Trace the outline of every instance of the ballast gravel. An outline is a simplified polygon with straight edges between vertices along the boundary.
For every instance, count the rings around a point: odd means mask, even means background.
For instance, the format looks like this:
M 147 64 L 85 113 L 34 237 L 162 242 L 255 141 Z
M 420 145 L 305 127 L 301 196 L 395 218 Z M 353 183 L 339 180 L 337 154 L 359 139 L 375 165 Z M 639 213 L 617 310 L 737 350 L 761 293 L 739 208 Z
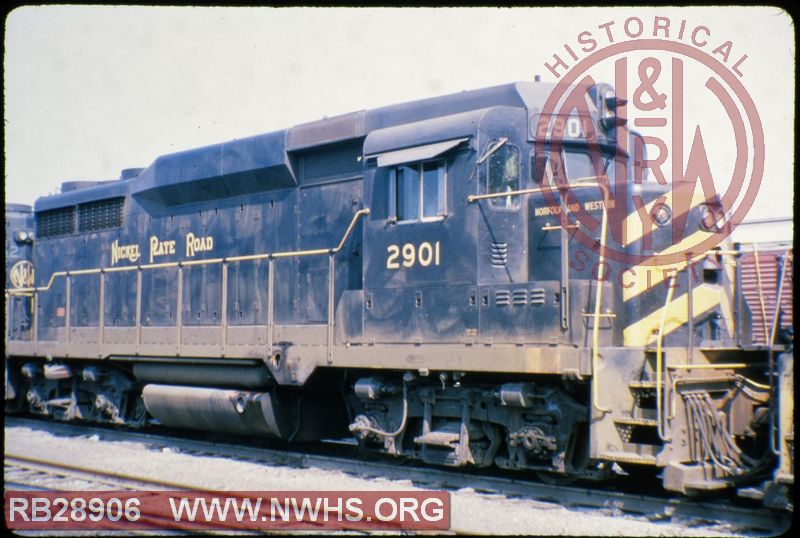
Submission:
M 97 436 L 61 436 L 39 429 L 15 426 L 5 428 L 5 453 L 43 459 L 110 472 L 121 473 L 171 482 L 193 488 L 237 491 L 380 490 L 422 490 L 408 480 L 389 480 L 377 478 L 362 478 L 336 471 L 310 468 L 297 468 L 183 453 L 177 447 L 165 448 L 135 442 L 103 440 Z M 737 531 L 722 525 L 691 527 L 672 521 L 659 522 L 610 512 L 568 509 L 559 505 L 522 498 L 510 498 L 502 495 L 477 492 L 471 489 L 451 490 L 451 530 L 461 534 L 608 536 L 734 536 Z

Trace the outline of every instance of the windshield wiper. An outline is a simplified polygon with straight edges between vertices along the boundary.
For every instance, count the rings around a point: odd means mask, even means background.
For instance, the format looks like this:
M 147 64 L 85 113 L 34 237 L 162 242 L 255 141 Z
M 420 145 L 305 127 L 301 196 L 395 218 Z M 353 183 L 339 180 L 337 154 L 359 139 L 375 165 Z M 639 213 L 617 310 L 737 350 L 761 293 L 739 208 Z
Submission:
M 476 164 L 480 164 L 507 142 L 508 142 L 508 138 L 504 137 L 500 137 L 497 141 L 491 143 L 484 152 L 482 156 L 478 159 Z

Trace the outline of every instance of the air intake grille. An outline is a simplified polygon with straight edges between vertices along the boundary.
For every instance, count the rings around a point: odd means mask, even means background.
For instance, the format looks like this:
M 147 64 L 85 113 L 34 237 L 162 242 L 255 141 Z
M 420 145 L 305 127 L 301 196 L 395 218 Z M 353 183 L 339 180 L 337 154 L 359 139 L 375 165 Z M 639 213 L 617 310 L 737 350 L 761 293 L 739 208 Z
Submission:
M 546 291 L 542 288 L 535 288 L 531 290 L 530 304 L 535 305 L 541 305 L 545 304 L 546 298 Z
M 493 242 L 491 246 L 491 262 L 492 266 L 499 267 L 504 267 L 507 265 L 508 257 L 508 243 Z
M 80 232 L 91 232 L 110 229 L 118 227 L 122 225 L 124 205 L 125 197 L 119 197 L 86 203 L 78 206 L 78 228 Z
M 512 296 L 512 301 L 513 305 L 518 306 L 525 306 L 528 301 L 528 294 L 527 290 L 521 289 L 523 290 L 514 290 Z
M 533 305 L 535 306 L 544 305 L 546 301 L 546 293 L 544 288 L 535 288 L 531 289 L 495 290 L 495 306 L 522 306 Z
M 75 206 L 68 207 L 38 212 L 36 215 L 36 237 L 41 238 L 56 237 L 74 233 L 75 229 Z

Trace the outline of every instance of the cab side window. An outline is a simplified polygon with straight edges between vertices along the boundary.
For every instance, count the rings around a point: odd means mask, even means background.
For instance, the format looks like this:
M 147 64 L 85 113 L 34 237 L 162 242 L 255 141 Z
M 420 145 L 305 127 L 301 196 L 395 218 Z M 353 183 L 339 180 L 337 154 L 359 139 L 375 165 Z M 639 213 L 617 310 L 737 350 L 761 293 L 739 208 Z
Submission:
M 486 192 L 491 194 L 516 191 L 520 189 L 520 161 L 519 150 L 516 146 L 509 144 L 504 144 L 489 157 L 486 167 Z M 497 197 L 488 199 L 492 207 L 504 208 L 516 208 L 519 204 L 519 196 L 508 196 L 506 197 Z
M 444 215 L 446 211 L 445 203 L 446 197 L 446 168 L 444 160 L 437 160 L 398 166 L 392 168 L 390 178 L 389 201 L 390 213 L 398 221 L 434 220 Z

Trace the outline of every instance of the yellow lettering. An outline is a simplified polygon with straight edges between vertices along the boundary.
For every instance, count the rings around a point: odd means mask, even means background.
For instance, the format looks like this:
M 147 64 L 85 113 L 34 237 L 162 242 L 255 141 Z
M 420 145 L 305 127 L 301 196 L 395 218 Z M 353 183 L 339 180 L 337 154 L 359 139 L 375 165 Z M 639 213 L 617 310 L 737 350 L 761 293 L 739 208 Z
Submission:
M 410 268 L 418 264 L 424 267 L 440 265 L 440 242 L 437 241 L 432 244 L 429 242 L 424 242 L 418 247 L 412 243 L 406 243 L 401 247 L 395 244 L 389 245 L 387 248 L 388 255 L 386 265 L 387 269 L 401 269 L 400 258 L 402 254 L 402 267 Z
M 157 236 L 150 236 L 150 263 L 153 262 L 154 257 L 169 254 L 175 254 L 175 245 L 176 241 L 173 240 L 169 241 L 160 241 Z
M 13 287 L 18 289 L 23 288 L 29 288 L 34 286 L 34 266 L 30 261 L 24 260 L 16 263 L 12 268 L 9 275 L 9 279 Z
M 128 260 L 132 262 L 136 262 L 140 258 L 139 245 L 135 244 L 131 245 L 119 245 L 119 241 L 115 240 L 111 246 L 111 264 L 114 265 L 121 260 Z
M 193 257 L 198 252 L 213 250 L 213 237 L 209 236 L 203 237 L 197 237 L 191 232 L 186 235 L 186 257 Z
M 152 264 L 154 257 L 158 254 L 157 250 L 159 243 L 157 236 L 151 236 L 150 239 L 150 258 L 149 260 Z

